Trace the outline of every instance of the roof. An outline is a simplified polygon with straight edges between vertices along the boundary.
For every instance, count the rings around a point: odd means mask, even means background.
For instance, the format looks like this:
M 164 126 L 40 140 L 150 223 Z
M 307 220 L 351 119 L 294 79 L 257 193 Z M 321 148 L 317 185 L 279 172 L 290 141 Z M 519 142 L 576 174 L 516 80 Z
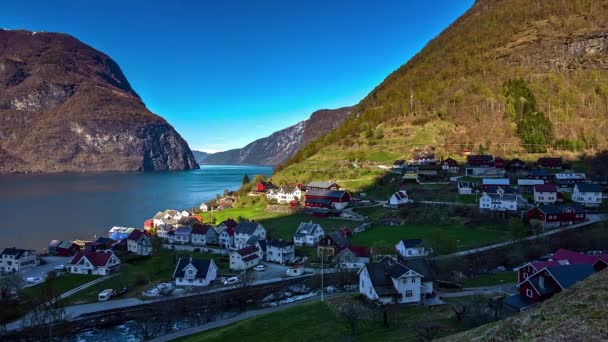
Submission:
M 284 248 L 290 246 L 291 246 L 294 244 L 289 241 L 281 239 L 270 239 L 267 241 L 267 245 L 270 247 Z
M 509 179 L 503 178 L 485 178 L 482 180 L 482 184 L 485 185 L 507 185 L 507 187 L 510 183 Z
M 301 222 L 298 227 L 294 235 L 295 236 L 299 237 L 309 235 L 311 235 L 315 233 L 315 231 L 319 230 L 323 231 L 322 227 L 318 224 L 311 222 Z
M 239 255 L 244 256 L 246 256 L 253 253 L 257 253 L 259 250 L 257 246 L 253 245 L 249 245 L 249 246 L 243 248 L 236 251 Z
M 394 286 L 392 278 L 396 279 L 411 270 L 409 268 L 389 257 L 387 257 L 378 262 L 366 264 L 366 268 L 373 286 L 379 296 L 386 295 L 394 295 L 398 293 Z
M 106 265 L 110 259 L 113 254 L 112 252 L 105 252 L 101 251 L 91 252 L 85 252 L 81 251 L 77 252 L 70 262 L 70 264 L 77 264 L 84 256 L 91 262 L 93 266 L 98 267 L 102 267 Z
M 139 238 L 143 235 L 144 235 L 142 231 L 138 230 L 134 230 L 127 238 L 127 240 L 139 240 Z
M 395 160 L 393 165 L 403 165 L 405 162 L 405 160 Z
M 316 204 L 320 204 L 331 205 L 332 203 L 330 199 L 314 198 L 307 198 L 306 201 L 308 203 Z
M 307 191 L 306 194 L 307 198 L 309 196 L 324 197 L 335 198 L 339 198 L 343 197 L 346 192 L 341 190 L 321 190 L 313 189 Z
M 337 231 L 333 231 L 328 234 L 328 238 L 330 238 L 335 244 L 339 249 L 343 248 L 349 245 L 351 243 L 344 236 L 341 232 Z
M 57 247 L 64 241 L 58 240 L 53 240 L 49 243 L 48 247 L 50 248 Z
M 234 236 L 235 231 L 233 230 L 235 229 L 228 227 L 230 228 L 226 228 L 222 233 L 224 232 L 229 236 Z
M 370 250 L 370 248 L 365 246 L 348 246 L 344 248 L 346 249 L 344 250 L 350 250 L 355 256 L 360 257 L 368 257 L 371 255 Z
M 418 273 L 424 277 L 425 281 L 434 281 L 436 278 L 432 269 L 426 257 L 415 257 L 413 258 L 404 258 L 399 261 L 406 267 Z
M 533 176 L 549 176 L 549 172 L 545 169 L 533 169 L 531 170 L 530 170 L 529 174 Z
M 587 264 L 592 265 L 600 259 L 599 256 L 588 255 L 568 250 L 564 249 L 559 249 L 554 253 L 553 258 L 555 260 L 568 260 L 570 264 Z
M 103 244 L 105 245 L 109 243 L 113 243 L 114 241 L 113 239 L 106 237 L 99 237 L 95 242 L 98 244 Z
M 233 228 L 234 230 L 238 224 L 235 220 L 231 219 L 228 219 L 220 223 L 224 225 L 228 228 Z
M 405 190 L 401 190 L 396 192 L 392 195 L 394 196 L 398 199 L 396 200 L 406 199 L 408 198 L 407 193 Z
M 579 188 L 577 189 L 581 192 L 595 192 L 600 193 L 602 192 L 602 188 L 601 186 L 597 184 L 583 183 L 579 183 L 574 186 Z
M 66 241 L 68 240 L 64 241 L 63 241 L 57 246 L 58 248 L 69 249 L 72 247 L 73 243 L 70 241 Z
M 408 239 L 406 240 L 400 240 L 400 242 L 402 242 L 405 248 L 420 247 L 421 247 L 422 241 L 421 239 Z
M 184 277 L 185 273 L 184 272 L 185 268 L 189 265 L 191 265 L 195 267 L 197 271 L 195 278 L 206 278 L 207 275 L 212 262 L 212 260 L 204 259 L 196 259 L 188 257 L 180 257 L 174 273 L 172 278 L 180 277 Z
M 555 174 L 556 179 L 561 180 L 566 180 L 570 179 L 577 180 L 586 179 L 586 174 L 582 173 L 566 172 L 561 172 L 563 173 L 559 173 Z
M 256 254 L 252 254 L 248 256 L 247 256 L 241 259 L 245 262 L 247 262 L 258 258 L 260 257 Z
M 557 186 L 553 184 L 536 184 L 538 185 L 534 185 L 534 191 L 537 192 L 557 192 Z
M 528 263 L 537 271 L 549 266 L 554 266 L 565 265 L 569 264 L 569 260 L 552 260 L 550 261 L 535 261 Z
M 235 232 L 241 234 L 246 234 L 250 235 L 254 233 L 257 228 L 260 224 L 256 222 L 244 221 L 242 221 L 238 223 L 236 227 Z
M 551 266 L 546 268 L 553 277 L 560 285 L 564 289 L 570 288 L 572 286 L 577 282 L 582 280 L 586 278 L 595 272 L 594 268 L 588 264 L 577 264 L 573 265 Z
M 336 185 L 336 186 L 338 185 L 334 182 L 326 181 L 325 182 L 319 181 L 312 181 L 314 182 L 310 182 L 307 186 L 309 188 L 315 188 L 328 189 L 333 186 Z
M 285 193 L 293 193 L 297 190 L 299 190 L 299 188 L 295 186 L 283 186 L 278 190 L 281 191 L 281 190 Z
M 20 249 L 12 247 L 13 248 L 5 248 L 1 254 L 0 255 L 10 255 L 17 259 L 22 257 L 21 256 L 26 252 L 33 252 L 32 250 L 22 249 Z
M 197 223 L 196 223 L 192 225 L 192 228 L 191 233 L 194 234 L 202 235 L 206 235 L 209 230 L 212 229 L 213 229 L 213 227 L 209 225 Z
M 493 202 L 506 201 L 514 202 L 517 198 L 516 195 L 512 194 L 503 194 L 503 195 L 492 193 L 484 193 L 484 196 L 486 196 L 490 197 Z
M 119 234 L 126 234 L 128 235 L 132 233 L 133 231 L 138 230 L 137 228 L 121 227 L 113 226 L 109 231 L 110 234 L 116 233 Z
M 192 231 L 192 228 L 188 226 L 184 226 L 177 228 L 174 232 L 175 235 L 190 235 Z
M 547 214 L 555 215 L 563 213 L 565 209 L 572 209 L 577 213 L 583 213 L 586 211 L 579 206 L 575 205 L 542 205 L 537 207 L 537 209 L 538 209 L 544 213 Z M 535 208 L 531 209 L 532 210 Z

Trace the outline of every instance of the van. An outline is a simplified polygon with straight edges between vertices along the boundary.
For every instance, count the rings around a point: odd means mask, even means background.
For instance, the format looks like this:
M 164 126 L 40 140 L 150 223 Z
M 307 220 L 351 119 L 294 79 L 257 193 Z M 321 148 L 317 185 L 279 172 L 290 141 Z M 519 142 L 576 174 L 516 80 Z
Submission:
M 98 301 L 106 301 L 110 299 L 114 296 L 114 290 L 112 289 L 106 289 L 99 293 L 98 297 Z

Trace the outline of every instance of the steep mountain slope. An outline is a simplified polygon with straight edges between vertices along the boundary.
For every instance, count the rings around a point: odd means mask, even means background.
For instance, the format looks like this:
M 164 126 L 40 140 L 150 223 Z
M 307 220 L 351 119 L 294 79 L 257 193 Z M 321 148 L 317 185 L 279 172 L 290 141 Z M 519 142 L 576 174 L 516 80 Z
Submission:
M 297 151 L 300 147 L 309 142 L 336 128 L 349 114 L 352 107 L 345 107 L 333 110 L 325 109 L 314 112 L 309 119 L 302 121 L 297 124 L 276 132 L 267 137 L 259 139 L 240 149 L 235 149 L 213 154 L 203 161 L 206 164 L 243 164 L 276 165 L 283 163 Z
M 66 34 L 0 30 L 0 172 L 43 172 L 86 171 L 179 170 L 199 168 L 187 144 L 177 132 L 162 118 L 149 112 L 116 63 L 106 55 Z
M 211 155 L 213 154 L 201 151 L 192 150 L 192 152 L 196 161 L 198 164 L 202 164 L 204 161 L 206 159 Z
M 556 295 L 538 306 L 509 318 L 442 339 L 446 341 L 604 341 L 608 340 L 608 319 L 606 315 L 608 308 L 608 271 L 602 271 L 595 274 L 565 291 Z
M 353 152 L 364 160 L 383 161 L 410 156 L 413 148 L 432 147 L 439 156 L 459 156 L 466 147 L 506 156 L 523 155 L 530 151 L 546 151 L 554 155 L 584 150 L 594 152 L 608 147 L 605 131 L 608 118 L 608 0 L 566 0 L 544 1 L 514 0 L 478 0 L 467 12 L 428 44 L 420 53 L 390 75 L 353 109 L 353 114 L 333 132 L 309 144 L 288 161 L 288 165 L 323 159 L 328 167 L 337 159 L 347 159 L 347 153 Z M 534 140 L 534 127 L 546 127 L 554 137 Z M 506 91 L 505 83 L 513 79 L 522 79 L 523 86 L 510 93 Z M 518 94 L 528 94 L 529 104 L 534 104 L 529 111 L 520 110 L 522 101 Z M 543 124 L 524 126 L 531 118 Z

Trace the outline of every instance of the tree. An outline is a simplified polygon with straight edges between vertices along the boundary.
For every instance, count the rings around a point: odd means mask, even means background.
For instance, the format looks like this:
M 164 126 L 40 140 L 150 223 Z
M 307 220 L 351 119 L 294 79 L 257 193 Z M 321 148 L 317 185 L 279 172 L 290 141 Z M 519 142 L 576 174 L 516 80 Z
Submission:
M 442 329 L 446 328 L 446 325 L 436 321 L 429 321 L 423 320 L 425 321 L 418 321 L 411 325 L 411 329 L 418 335 L 421 341 L 432 341 Z
M 247 174 L 245 174 L 243 178 L 242 184 L 245 185 L 245 184 L 249 184 L 250 182 L 250 180 Z
M 355 336 L 357 332 L 358 323 L 364 316 L 367 312 L 367 308 L 355 299 L 351 299 L 337 305 L 336 310 L 337 317 L 341 320 L 343 320 L 349 328 L 350 334 L 351 336 Z

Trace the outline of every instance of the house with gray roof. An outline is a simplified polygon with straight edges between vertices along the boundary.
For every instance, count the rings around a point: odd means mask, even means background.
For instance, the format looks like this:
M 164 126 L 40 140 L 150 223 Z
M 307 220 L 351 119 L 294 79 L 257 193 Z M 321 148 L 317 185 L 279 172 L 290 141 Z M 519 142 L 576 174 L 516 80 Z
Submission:
M 517 197 L 515 194 L 503 193 L 486 193 L 485 191 L 479 200 L 479 208 L 483 210 L 498 211 L 510 211 L 514 212 L 517 211 Z
M 177 286 L 208 286 L 217 278 L 218 268 L 213 260 L 205 259 L 194 259 L 191 257 L 180 257 L 174 272 L 173 277 L 175 280 Z
M 40 262 L 39 258 L 35 251 L 31 250 L 14 248 L 5 248 L 0 255 L 0 272 L 17 272 L 27 268 L 38 266 Z
M 385 304 L 420 303 L 424 298 L 427 293 L 432 293 L 432 288 L 429 289 L 423 284 L 424 276 L 412 269 L 390 257 L 386 257 L 378 262 L 368 263 L 358 271 L 359 279 L 359 292 L 367 297 L 371 300 Z
M 173 244 L 173 243 L 185 245 L 183 244 L 189 244 L 191 241 L 192 228 L 188 226 L 183 226 L 181 227 L 180 227 L 175 230 L 168 233 L 168 242 Z
M 317 245 L 320 240 L 325 234 L 325 233 L 321 225 L 311 222 L 301 222 L 299 226 L 294 235 L 294 244 L 297 246 L 313 246 Z
M 236 249 L 244 248 L 247 244 L 247 241 L 254 235 L 258 236 L 261 239 L 266 239 L 266 230 L 261 224 L 257 222 L 247 221 L 242 221 L 237 224 L 235 229 L 234 242 Z
M 330 181 L 313 181 L 306 185 L 307 190 L 340 190 L 341 186 L 334 182 Z
M 295 258 L 295 251 L 294 245 L 292 242 L 280 239 L 269 239 L 266 244 L 266 261 L 271 262 L 278 263 L 283 265 L 287 263 L 291 260 Z
M 572 194 L 572 200 L 584 206 L 589 207 L 599 207 L 602 203 L 603 197 L 602 188 L 599 184 L 583 183 L 577 183 L 574 187 Z
M 425 248 L 422 239 L 405 239 L 399 241 L 395 246 L 396 249 L 399 255 L 405 258 L 413 257 L 426 256 L 430 253 L 430 249 Z

